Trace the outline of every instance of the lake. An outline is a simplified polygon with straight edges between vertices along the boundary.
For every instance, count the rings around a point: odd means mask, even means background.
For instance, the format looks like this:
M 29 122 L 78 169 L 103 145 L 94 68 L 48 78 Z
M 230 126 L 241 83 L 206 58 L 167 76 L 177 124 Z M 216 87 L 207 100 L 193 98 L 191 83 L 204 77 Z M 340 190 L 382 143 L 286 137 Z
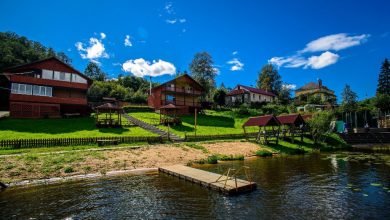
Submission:
M 11 188 L 0 192 L 0 213 L 1 219 L 57 219 L 61 218 L 76 219 L 170 219 L 175 218 L 210 219 L 324 219 L 332 218 L 343 219 L 388 219 L 390 215 L 390 154 L 368 154 L 349 152 L 343 153 L 332 153 L 314 154 L 302 156 L 280 156 L 269 158 L 255 158 L 243 161 L 225 162 L 214 165 L 198 165 L 197 168 L 222 173 L 229 168 L 239 168 L 245 165 L 251 167 L 251 172 L 258 187 L 254 192 L 231 197 L 164 174 L 129 175 L 91 180 L 85 180 L 51 185 L 17 188 Z

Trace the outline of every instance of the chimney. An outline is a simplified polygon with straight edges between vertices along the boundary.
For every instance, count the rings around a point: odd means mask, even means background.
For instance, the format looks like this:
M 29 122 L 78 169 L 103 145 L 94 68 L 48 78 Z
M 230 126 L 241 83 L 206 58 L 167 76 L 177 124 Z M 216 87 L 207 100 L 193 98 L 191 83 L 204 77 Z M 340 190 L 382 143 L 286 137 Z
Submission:
M 318 85 L 321 90 L 322 87 L 322 80 L 320 79 L 318 79 Z

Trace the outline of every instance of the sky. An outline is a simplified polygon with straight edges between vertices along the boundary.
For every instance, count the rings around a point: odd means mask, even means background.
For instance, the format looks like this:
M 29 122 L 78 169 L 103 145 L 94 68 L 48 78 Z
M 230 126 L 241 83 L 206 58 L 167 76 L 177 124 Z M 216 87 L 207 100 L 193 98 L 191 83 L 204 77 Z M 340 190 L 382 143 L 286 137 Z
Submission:
M 191 0 L 173 1 L 153 0 L 133 1 L 73 0 L 61 1 L 1 0 L 0 5 L 0 32 L 11 31 L 59 51 L 65 52 L 72 60 L 72 65 L 82 72 L 90 61 L 98 63 L 110 78 L 115 78 L 120 74 L 150 78 L 156 82 L 163 82 L 173 78 L 177 71 L 189 71 L 189 65 L 195 53 L 206 51 L 213 57 L 215 70 L 218 74 L 216 78 L 217 87 L 223 82 L 226 87 L 234 88 L 238 84 L 255 86 L 259 71 L 264 64 L 272 63 L 279 71 L 285 86 L 295 89 L 309 82 L 322 79 L 324 85 L 335 91 L 339 102 L 344 85 L 348 83 L 361 99 L 374 96 L 380 67 L 385 57 L 390 58 L 390 1 L 384 0 L 340 1 L 342 0 L 262 1 L 240 0 L 234 1 L 212 0 Z

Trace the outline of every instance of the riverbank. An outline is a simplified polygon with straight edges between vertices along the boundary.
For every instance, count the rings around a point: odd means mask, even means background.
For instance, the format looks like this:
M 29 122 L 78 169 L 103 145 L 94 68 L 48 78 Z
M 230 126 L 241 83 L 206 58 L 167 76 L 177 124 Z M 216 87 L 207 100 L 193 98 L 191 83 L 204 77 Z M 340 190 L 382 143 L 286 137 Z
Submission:
M 0 181 L 11 185 L 42 184 L 72 179 L 99 177 L 113 174 L 124 173 L 145 169 L 168 165 L 179 164 L 187 164 L 199 161 L 205 160 L 212 155 L 217 155 L 221 158 L 229 159 L 249 157 L 255 155 L 257 151 L 264 151 L 275 152 L 267 147 L 262 147 L 255 143 L 243 141 L 220 141 L 218 142 L 203 142 L 191 143 L 169 144 L 149 145 L 137 147 L 132 146 L 128 147 L 84 150 L 43 153 L 26 153 L 19 155 L 9 155 L 0 157 Z

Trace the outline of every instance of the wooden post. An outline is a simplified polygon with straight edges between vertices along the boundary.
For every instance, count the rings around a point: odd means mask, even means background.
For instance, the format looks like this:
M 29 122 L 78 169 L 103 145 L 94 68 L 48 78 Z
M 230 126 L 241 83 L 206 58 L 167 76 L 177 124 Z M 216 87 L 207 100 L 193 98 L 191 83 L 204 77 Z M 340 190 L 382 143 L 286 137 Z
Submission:
M 194 119 L 194 126 L 195 138 L 196 138 L 197 124 L 197 108 L 195 108 Z

